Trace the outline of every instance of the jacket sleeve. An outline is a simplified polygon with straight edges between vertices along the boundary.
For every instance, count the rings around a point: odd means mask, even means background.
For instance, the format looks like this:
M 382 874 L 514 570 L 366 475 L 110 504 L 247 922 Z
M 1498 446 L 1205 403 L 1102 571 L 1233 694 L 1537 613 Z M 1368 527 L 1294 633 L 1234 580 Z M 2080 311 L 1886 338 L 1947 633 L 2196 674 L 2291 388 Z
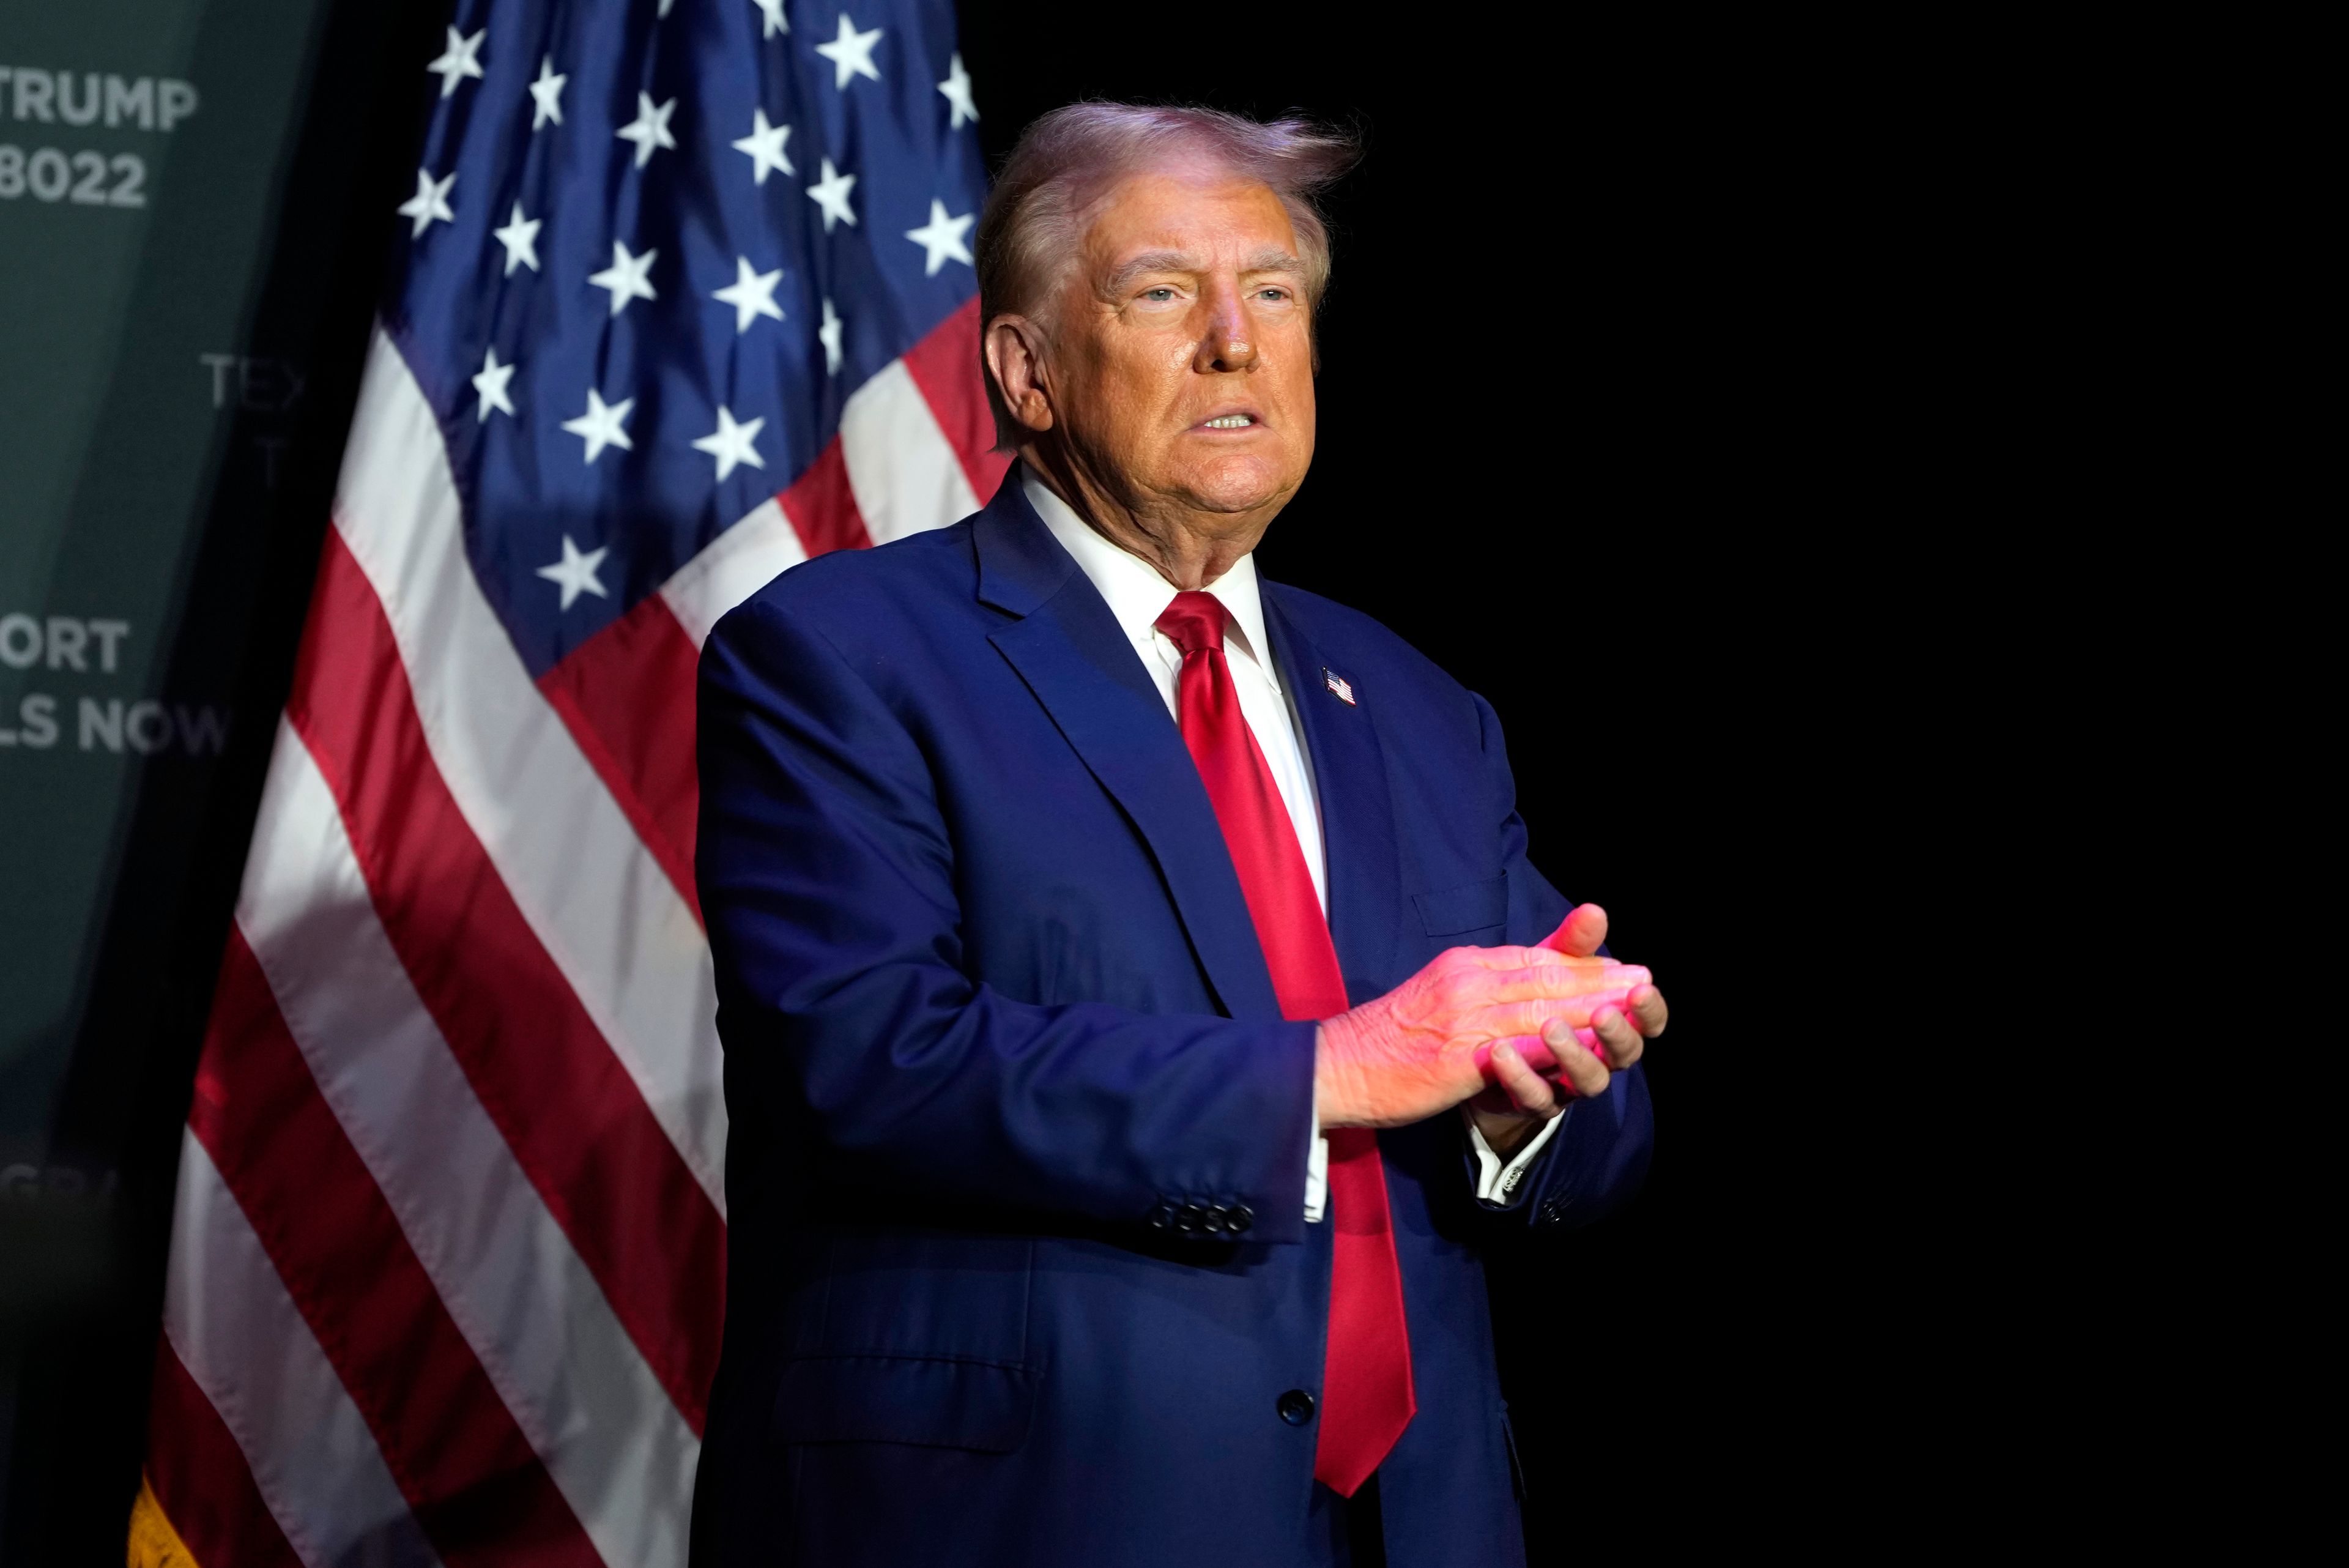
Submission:
M 1652 1112 L 1642 1066 L 1614 1074 L 1607 1093 L 1595 1099 L 1570 1103 L 1553 1136 L 1511 1191 L 1496 1200 L 1475 1203 L 1495 1223 L 1560 1230 L 1590 1222 L 1625 1203 L 1644 1180 L 1653 1145 Z M 1526 854 L 1527 832 L 1516 806 L 1514 781 L 1497 718 L 1481 697 L 1475 698 L 1484 750 L 1493 784 L 1509 894 L 1507 940 L 1528 945 L 1552 933 L 1573 906 L 1533 866 Z M 1481 1170 L 1464 1127 L 1461 1137 L 1465 1179 L 1474 1191 Z
M 968 1203 L 1037 1210 L 1223 1239 L 1244 1231 L 1250 1241 L 1300 1241 L 1312 1096 L 1315 1025 L 1195 1014 L 1149 1014 L 1106 1004 L 1037 1005 L 1007 998 L 966 971 L 960 908 L 954 850 L 931 765 L 907 727 L 819 628 L 760 597 L 721 620 L 701 656 L 698 719 L 700 802 L 696 879 L 714 955 L 734 1136 L 790 1125 L 811 1128 L 828 1175 Z M 743 1094 L 788 1096 L 792 1106 L 737 1105 Z

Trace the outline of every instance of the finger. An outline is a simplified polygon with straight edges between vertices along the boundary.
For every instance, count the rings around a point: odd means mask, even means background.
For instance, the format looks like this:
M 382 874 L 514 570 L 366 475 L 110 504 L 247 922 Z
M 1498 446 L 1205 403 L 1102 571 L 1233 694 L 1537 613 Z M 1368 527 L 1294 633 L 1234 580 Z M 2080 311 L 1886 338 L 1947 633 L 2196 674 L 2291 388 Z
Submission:
M 1485 1071 L 1488 1076 L 1496 1076 L 1486 1068 L 1492 1053 L 1506 1043 L 1539 1075 L 1554 1083 L 1559 1071 L 1555 1055 L 1538 1034 L 1527 1034 L 1492 1041 L 1477 1048 L 1476 1059 L 1480 1071 Z
M 1610 1077 L 1609 1068 L 1592 1048 L 1594 1042 L 1581 1038 L 1581 1033 L 1560 1022 L 1552 1023 L 1543 1031 L 1543 1038 L 1557 1059 L 1563 1076 L 1579 1097 L 1594 1097 L 1606 1092 Z
M 1669 1010 L 1661 992 L 1651 983 L 1635 987 L 1629 997 L 1631 1021 L 1641 1035 L 1651 1040 L 1661 1034 L 1667 1025 Z
M 1512 1037 L 1510 1044 L 1537 1072 L 1563 1090 L 1570 1090 L 1570 1082 L 1564 1079 L 1564 1068 L 1558 1057 L 1542 1036 Z M 1599 1057 L 1602 1048 L 1596 1033 L 1588 1026 L 1569 1029 L 1570 1035 L 1588 1054 Z M 1492 1047 L 1482 1047 L 1477 1059 L 1481 1066 Z
M 1551 1085 L 1554 1094 L 1570 1095 L 1569 1086 L 1559 1080 L 1560 1070 L 1554 1054 L 1537 1033 L 1486 1042 L 1475 1049 L 1473 1059 L 1479 1075 L 1487 1085 L 1498 1085 L 1499 1072 L 1493 1063 L 1494 1053 L 1505 1044 L 1539 1076 Z
M 1530 967 L 1569 969 L 1595 971 L 1622 967 L 1619 961 L 1607 956 L 1567 954 L 1540 942 L 1531 946 L 1470 947 L 1454 950 L 1480 967 L 1491 969 Z
M 1481 1041 L 1527 1035 L 1547 1036 L 1546 1026 L 1558 1021 L 1572 1028 L 1588 1027 L 1592 1014 L 1601 1007 L 1623 1007 L 1628 992 L 1612 992 L 1562 998 L 1537 999 L 1471 1009 L 1454 1024 L 1459 1035 Z
M 1586 902 L 1574 908 L 1553 933 L 1539 945 L 1574 956 L 1591 956 L 1605 940 L 1609 919 L 1603 908 Z
M 1549 965 L 1536 965 L 1519 969 L 1484 969 L 1468 979 L 1473 994 L 1485 1004 L 1604 994 L 1628 994 L 1637 988 L 1652 984 L 1651 972 L 1638 965 L 1597 966 L 1585 960 Z
M 1603 1051 L 1603 1054 L 1610 1068 L 1620 1071 L 1635 1064 L 1642 1054 L 1644 1040 L 1620 1008 L 1610 1006 L 1599 1009 L 1594 1012 L 1590 1027 Z
M 1510 1041 L 1495 1042 L 1490 1058 L 1495 1075 L 1519 1112 L 1550 1120 L 1563 1110 L 1553 1085 L 1534 1070 Z

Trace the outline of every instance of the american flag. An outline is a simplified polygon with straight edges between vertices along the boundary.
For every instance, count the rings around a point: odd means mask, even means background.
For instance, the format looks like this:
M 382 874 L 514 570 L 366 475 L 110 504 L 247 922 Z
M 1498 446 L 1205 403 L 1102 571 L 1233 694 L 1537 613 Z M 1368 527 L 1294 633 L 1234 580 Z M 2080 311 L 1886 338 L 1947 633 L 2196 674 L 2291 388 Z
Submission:
M 288 705 L 281 720 L 185 1132 L 133 1563 L 183 1553 L 203 1568 L 301 1563 L 679 1564 L 722 1308 L 725 1134 L 711 965 L 693 885 L 695 659 L 715 619 L 777 573 L 812 556 L 945 524 L 974 511 L 1001 476 L 980 385 L 971 236 L 984 186 L 972 95 L 947 0 L 461 0 L 420 91 L 432 109 L 382 302 Z

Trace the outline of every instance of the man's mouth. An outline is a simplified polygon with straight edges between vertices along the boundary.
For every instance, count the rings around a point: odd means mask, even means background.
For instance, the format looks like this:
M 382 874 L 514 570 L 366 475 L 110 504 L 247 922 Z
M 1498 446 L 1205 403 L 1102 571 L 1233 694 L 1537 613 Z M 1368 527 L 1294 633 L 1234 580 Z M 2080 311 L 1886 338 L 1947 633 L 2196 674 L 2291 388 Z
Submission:
M 1252 427 L 1256 422 L 1254 416 L 1243 413 L 1236 413 L 1218 417 L 1206 421 L 1202 428 L 1216 430 L 1233 430 Z

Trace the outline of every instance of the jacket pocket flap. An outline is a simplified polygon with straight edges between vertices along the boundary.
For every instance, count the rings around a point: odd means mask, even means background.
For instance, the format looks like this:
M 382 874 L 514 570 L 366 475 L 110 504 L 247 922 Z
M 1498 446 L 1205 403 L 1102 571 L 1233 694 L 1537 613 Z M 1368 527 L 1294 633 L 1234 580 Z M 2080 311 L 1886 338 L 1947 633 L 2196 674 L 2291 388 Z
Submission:
M 1493 878 L 1413 896 L 1427 936 L 1449 935 L 1506 923 L 1507 912 L 1506 874 Z
M 777 1396 L 773 1421 L 778 1439 L 789 1443 L 879 1441 L 993 1452 L 1010 1452 L 1025 1441 L 1037 1395 L 1037 1374 L 1023 1366 L 968 1360 L 884 1355 L 834 1355 L 797 1359 L 785 1364 Z

